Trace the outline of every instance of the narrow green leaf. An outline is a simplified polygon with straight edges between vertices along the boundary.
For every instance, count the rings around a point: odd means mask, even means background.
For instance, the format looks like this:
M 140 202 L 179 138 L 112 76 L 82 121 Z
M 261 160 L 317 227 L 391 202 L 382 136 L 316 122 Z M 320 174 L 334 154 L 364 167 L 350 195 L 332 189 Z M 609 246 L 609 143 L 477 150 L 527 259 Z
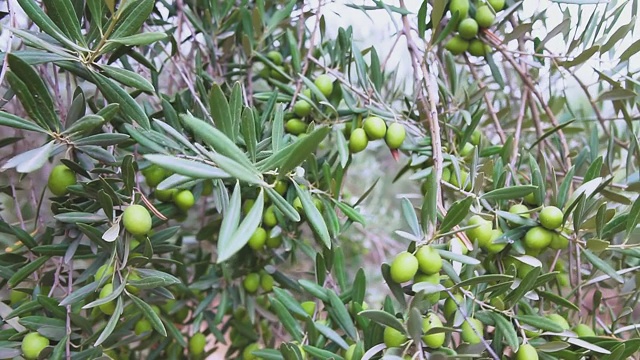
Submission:
M 124 7 L 117 9 L 120 15 L 109 39 L 121 39 L 132 35 L 138 31 L 149 17 L 154 9 L 155 4 L 155 0 L 138 0 L 136 1 L 130 1 L 125 3 Z M 100 53 L 106 53 L 116 49 L 120 44 L 113 42 L 109 42 L 101 49 Z
M 378 310 L 366 310 L 361 312 L 357 314 L 367 318 L 377 323 L 386 327 L 390 327 L 396 329 L 402 333 L 406 334 L 406 330 L 398 318 L 384 311 Z
M 246 168 L 245 166 L 228 157 L 219 154 L 213 153 L 208 153 L 205 155 L 217 164 L 220 168 L 233 177 L 239 180 L 252 184 L 263 186 L 267 184 L 253 171 L 253 167 Z
M 167 333 L 165 328 L 162 322 L 159 317 L 150 305 L 146 302 L 132 294 L 129 293 L 128 296 L 141 311 L 145 318 L 147 318 L 155 330 L 163 336 L 166 337 Z
M 216 262 L 219 264 L 227 260 L 245 246 L 250 238 L 258 227 L 262 219 L 264 200 L 264 191 L 261 190 L 252 207 L 246 216 L 235 230 L 232 236 L 223 238 L 221 233 L 218 242 L 218 258 Z
M 181 115 L 181 119 L 189 129 L 217 152 L 236 161 L 248 169 L 256 170 L 253 165 L 249 160 L 244 152 L 228 137 L 221 131 L 200 119 L 196 118 L 189 114 Z
M 109 39 L 109 42 L 117 43 L 122 45 L 129 46 L 141 46 L 148 45 L 167 38 L 168 37 L 167 33 L 161 32 L 147 32 L 118 38 L 113 38 Z
M 325 222 L 320 211 L 316 207 L 311 197 L 311 194 L 307 190 L 303 190 L 298 184 L 294 182 L 297 194 L 301 201 L 303 209 L 312 228 L 316 234 L 320 239 L 325 247 L 331 249 L 331 239 Z
M 274 204 L 286 217 L 295 222 L 299 222 L 301 219 L 300 215 L 294 207 L 290 204 L 279 194 L 271 187 L 264 187 L 269 197 L 273 202 Z
M 144 91 L 152 93 L 155 92 L 153 85 L 144 77 L 134 72 L 125 69 L 107 65 L 101 65 L 100 67 L 104 72 L 107 76 L 125 85 Z
M 19 117 L 12 114 L 6 112 L 0 111 L 0 125 L 20 129 L 38 132 L 41 133 L 47 133 L 47 130 L 39 126 Z
M 514 325 L 502 315 L 494 312 L 490 312 L 491 316 L 495 323 L 497 328 L 501 330 L 506 341 L 508 345 L 512 348 L 514 352 L 518 352 L 519 344 L 518 336 L 515 329 Z
M 450 207 L 447 214 L 442 221 L 439 230 L 440 234 L 446 232 L 450 230 L 455 226 L 459 224 L 467 215 L 469 211 L 470 207 L 473 202 L 473 197 L 467 197 L 467 198 L 454 202 Z
M 134 98 L 121 87 L 116 84 L 111 80 L 100 74 L 91 72 L 93 81 L 98 87 L 108 102 L 119 104 L 121 113 L 127 118 L 132 120 L 143 128 L 148 130 L 150 127 L 149 119 L 143 109 L 134 99 Z
M 422 232 L 418 220 L 417 215 L 413 206 L 409 199 L 405 198 L 402 198 L 401 203 L 402 209 L 402 213 L 405 220 L 414 235 L 419 238 L 422 238 Z
M 271 303 L 271 307 L 278 318 L 280 322 L 291 336 L 298 341 L 301 341 L 302 337 L 302 331 L 298 324 L 291 314 L 286 308 L 279 300 L 272 298 L 270 302 Z
M 8 281 L 9 287 L 14 288 L 30 275 L 41 267 L 50 257 L 48 256 L 43 256 L 31 261 L 27 264 L 19 269 L 14 274 Z
M 81 45 L 85 45 L 85 41 L 81 31 L 80 25 L 71 0 L 43 0 L 47 11 L 47 14 L 66 36 L 74 40 Z
M 608 263 L 589 250 L 584 250 L 583 253 L 589 262 L 595 267 L 611 277 L 613 279 L 620 283 L 624 283 L 624 278 L 616 272 L 616 270 Z
M 337 323 L 340 327 L 351 339 L 356 340 L 357 338 L 357 331 L 345 306 L 336 293 L 332 291 L 328 291 L 331 309 L 330 313 L 332 317 Z
M 513 186 L 505 188 L 496 189 L 482 195 L 481 198 L 485 200 L 505 200 L 521 198 L 529 194 L 538 188 L 537 186 L 529 185 L 521 185 L 519 186 Z
M 89 49 L 77 45 L 64 36 L 63 32 L 40 7 L 34 0 L 18 0 L 19 5 L 29 18 L 32 21 L 43 31 L 67 47 L 77 51 L 88 51 Z M 50 0 L 54 2 L 58 0 Z
M 231 113 L 229 103 L 221 88 L 218 84 L 214 84 L 211 89 L 209 101 L 210 105 L 210 111 L 215 124 L 218 129 L 229 138 L 233 138 L 233 133 L 232 129 L 233 127 Z
M 122 298 L 118 298 L 114 312 L 110 317 L 108 322 L 104 329 L 96 341 L 95 346 L 98 346 L 108 339 L 108 338 L 113 332 L 116 326 L 120 321 L 120 317 L 123 311 L 123 303 Z
M 563 328 L 558 324 L 556 322 L 541 316 L 535 315 L 516 315 L 516 318 L 521 322 L 535 327 L 542 330 L 547 331 L 558 333 L 562 332 Z
M 9 54 L 7 58 L 10 69 L 22 82 L 26 87 L 28 94 L 21 94 L 16 91 L 21 101 L 27 96 L 31 98 L 33 105 L 37 107 L 36 113 L 40 116 L 42 121 L 48 125 L 50 130 L 60 130 L 60 121 L 55 111 L 55 106 L 52 98 L 48 90 L 48 86 L 44 82 L 42 77 L 29 65 L 21 59 L 13 54 Z
M 38 170 L 44 165 L 55 148 L 55 143 L 51 141 L 40 147 L 27 151 L 16 156 L 7 161 L 0 169 L 2 171 L 15 167 L 19 173 L 29 173 Z
M 251 108 L 246 107 L 242 113 L 241 131 L 243 135 L 244 141 L 250 156 L 252 162 L 256 162 L 257 146 L 258 141 L 256 135 L 255 118 L 254 120 L 253 112 Z

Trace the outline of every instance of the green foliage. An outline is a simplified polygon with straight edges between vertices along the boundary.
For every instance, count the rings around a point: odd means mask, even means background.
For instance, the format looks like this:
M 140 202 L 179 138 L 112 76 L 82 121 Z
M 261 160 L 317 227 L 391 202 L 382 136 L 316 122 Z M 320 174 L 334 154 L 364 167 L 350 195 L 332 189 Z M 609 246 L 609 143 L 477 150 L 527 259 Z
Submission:
M 558 1 L 563 20 L 553 27 L 546 10 L 525 18 L 522 1 L 422 1 L 416 12 L 378 0 L 367 6 L 350 5 L 366 14 L 382 10 L 393 18 L 406 46 L 415 78 L 399 79 L 377 47 L 361 48 L 349 26 L 330 39 L 321 10 L 295 1 L 199 2 L 45 0 L 42 7 L 33 0 L 17 0 L 34 27 L 8 30 L 24 44 L 0 57 L 5 65 L 0 126 L 19 130 L 36 142 L 25 151 L 13 153 L 2 163 L 5 218 L 0 219 L 0 231 L 5 250 L 0 256 L 3 326 L 0 357 L 160 359 L 203 358 L 214 353 L 225 358 L 303 359 L 418 358 L 521 358 L 537 351 L 540 359 L 582 358 L 621 359 L 636 355 L 639 347 L 637 306 L 640 257 L 637 227 L 640 216 L 636 99 L 640 86 L 632 63 L 640 45 L 625 36 L 634 30 L 637 1 L 587 8 L 593 1 Z M 394 178 L 416 182 L 395 205 L 407 228 L 394 230 L 401 244 L 382 234 L 366 233 L 372 218 L 364 202 L 378 182 L 367 189 L 356 184 L 361 198 L 349 198 L 354 166 L 362 164 L 369 149 L 382 147 L 403 167 Z M 357 230 L 384 240 L 377 253 L 387 256 L 376 274 L 361 268 Z M 577 71 L 592 65 L 600 83 L 591 87 Z M 565 79 L 574 80 L 586 102 L 576 98 Z M 37 185 L 39 170 L 54 166 L 49 178 Z M 0 140 L 2 149 L 23 140 L 17 137 Z M 377 279 L 385 279 L 388 290 L 380 297 Z M 633 13 L 630 23 L 619 24 L 623 12 Z M 548 30 L 542 40 L 533 33 L 541 27 Z M 600 65 L 614 59 L 617 65 L 607 68 Z

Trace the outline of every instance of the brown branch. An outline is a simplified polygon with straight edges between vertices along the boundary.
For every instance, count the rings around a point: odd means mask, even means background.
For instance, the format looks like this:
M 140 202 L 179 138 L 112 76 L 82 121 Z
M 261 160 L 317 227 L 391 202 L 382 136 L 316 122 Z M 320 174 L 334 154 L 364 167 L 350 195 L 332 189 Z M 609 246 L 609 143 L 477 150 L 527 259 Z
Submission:
M 499 120 L 494 109 L 490 98 L 488 92 L 485 91 L 483 95 L 484 100 L 486 104 L 489 115 L 493 122 L 502 144 L 504 144 L 506 140 L 506 137 Z M 481 80 L 477 72 L 474 67 L 471 63 L 467 55 L 465 53 L 464 58 L 473 77 L 479 86 L 479 90 L 487 88 L 486 84 Z
M 552 111 L 547 104 L 543 96 L 538 90 L 530 76 L 525 72 L 504 47 L 496 38 L 494 34 L 493 36 L 485 36 L 485 39 L 489 41 L 498 51 L 502 53 L 505 59 L 511 64 L 525 84 L 535 96 L 542 107 L 553 126 L 557 127 L 559 124 Z M 563 166 L 564 170 L 568 170 L 571 166 L 571 161 L 569 156 L 570 152 L 566 138 L 563 131 L 559 129 L 558 133 L 564 154 L 559 157 L 565 160 L 560 162 L 561 166 Z M 485 32 L 485 35 L 490 33 Z
M 402 31 L 407 41 L 407 45 L 411 58 L 416 86 L 416 91 L 420 116 L 426 120 L 426 127 L 430 130 L 433 158 L 433 172 L 434 180 L 437 185 L 436 201 L 437 205 L 442 203 L 442 192 L 440 184 L 442 177 L 442 169 L 443 165 L 442 148 L 440 134 L 440 128 L 437 116 L 436 100 L 437 94 L 437 86 L 434 76 L 429 70 L 425 64 L 425 60 L 416 44 L 413 40 L 411 34 L 412 30 L 406 15 L 402 15 L 403 30 Z M 436 231 L 434 224 L 427 224 L 426 235 L 427 239 L 431 239 L 434 235 Z M 406 9 L 404 0 L 400 0 L 400 6 Z M 425 96 L 422 83 L 426 89 L 428 100 Z M 421 72 L 424 78 L 420 77 Z

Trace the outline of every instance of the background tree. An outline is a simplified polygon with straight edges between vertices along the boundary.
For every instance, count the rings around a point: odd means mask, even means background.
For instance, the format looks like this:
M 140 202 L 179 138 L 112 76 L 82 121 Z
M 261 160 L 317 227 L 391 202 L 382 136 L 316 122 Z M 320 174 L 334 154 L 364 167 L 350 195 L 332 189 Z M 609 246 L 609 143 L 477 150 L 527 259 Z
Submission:
M 250 359 L 432 359 L 470 357 L 525 359 L 637 358 L 640 341 L 638 334 L 638 191 L 637 70 L 630 61 L 640 47 L 640 41 L 631 41 L 638 2 L 557 1 L 564 20 L 551 29 L 546 10 L 527 15 L 521 1 L 422 1 L 419 8 L 379 1 L 352 6 L 364 15 L 386 13 L 395 27 L 390 53 L 405 52 L 413 70 L 408 84 L 374 46 L 362 48 L 353 40 L 353 28 L 339 28 L 335 37 L 328 37 L 323 12 L 327 4 L 290 1 L 184 1 L 16 0 L 3 15 L 16 46 L 0 54 L 3 91 L 0 123 L 25 135 L 2 138 L 0 145 L 10 154 L 2 164 L 5 199 L 0 228 L 5 251 L 1 255 L 0 358 L 105 359 L 198 359 L 210 356 Z M 388 182 L 403 184 L 398 202 L 385 203 L 377 220 L 368 201 Z M 398 170 L 379 181 L 365 171 L 375 158 Z M 375 237 L 382 255 L 367 256 L 361 237 Z M 578 73 L 589 65 L 599 77 L 593 85 Z M 397 242 L 375 230 L 394 224 Z M 18 6 L 32 23 L 19 27 Z M 396 209 L 404 223 L 394 223 Z M 572 101 L 578 88 L 582 101 Z

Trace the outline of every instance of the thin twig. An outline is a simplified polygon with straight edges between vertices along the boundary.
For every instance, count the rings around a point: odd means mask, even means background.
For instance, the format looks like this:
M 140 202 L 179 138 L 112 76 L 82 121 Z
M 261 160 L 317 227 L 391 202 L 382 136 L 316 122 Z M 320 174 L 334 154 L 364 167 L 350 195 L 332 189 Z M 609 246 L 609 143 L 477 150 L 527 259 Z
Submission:
M 496 129 L 496 131 L 500 138 L 501 143 L 504 144 L 506 140 L 506 137 L 496 113 L 491 100 L 487 91 L 485 91 L 483 95 L 484 100 L 486 104 L 487 109 L 489 116 L 492 120 Z M 467 55 L 465 53 L 464 58 L 473 77 L 477 83 L 480 91 L 487 88 L 486 84 L 481 80 L 477 72 L 474 67 L 471 63 Z

